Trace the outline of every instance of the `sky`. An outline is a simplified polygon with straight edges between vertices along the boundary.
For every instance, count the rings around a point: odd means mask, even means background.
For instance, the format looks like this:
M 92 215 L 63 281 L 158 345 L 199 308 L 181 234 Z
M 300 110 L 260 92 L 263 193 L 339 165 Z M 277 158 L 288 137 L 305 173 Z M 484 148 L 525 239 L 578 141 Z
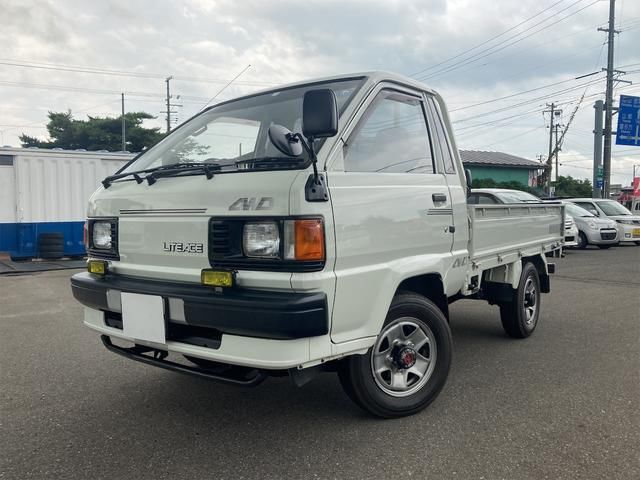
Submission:
M 189 118 L 215 97 L 213 102 L 294 81 L 335 74 L 373 70 L 388 70 L 416 78 L 441 93 L 447 102 L 460 149 L 501 151 L 534 160 L 548 152 L 547 103 L 556 102 L 563 111 L 559 121 L 566 126 L 577 108 L 560 152 L 560 175 L 592 178 L 594 100 L 604 99 L 605 81 L 601 68 L 606 66 L 606 34 L 596 29 L 607 25 L 609 0 L 341 0 L 273 1 L 255 0 L 107 0 L 100 2 L 65 0 L 0 0 L 0 99 L 0 145 L 19 146 L 20 133 L 46 138 L 47 111 L 72 111 L 75 117 L 120 115 L 120 93 L 124 91 L 126 111 L 146 111 L 158 117 L 145 125 L 165 128 L 165 77 L 173 76 L 170 85 L 178 123 Z M 620 78 L 634 83 L 616 83 L 615 94 L 640 95 L 640 0 L 616 0 L 615 67 L 628 73 Z M 613 146 L 612 183 L 630 184 L 634 164 L 640 165 L 640 147 Z

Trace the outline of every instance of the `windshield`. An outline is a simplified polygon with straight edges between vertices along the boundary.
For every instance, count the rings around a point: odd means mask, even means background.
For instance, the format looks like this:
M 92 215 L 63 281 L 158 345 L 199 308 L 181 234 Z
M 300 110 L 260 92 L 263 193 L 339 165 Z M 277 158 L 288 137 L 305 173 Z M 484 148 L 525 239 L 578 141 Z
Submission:
M 539 198 L 538 198 L 533 195 L 523 191 L 505 191 L 501 192 L 494 192 L 495 196 L 505 203 L 513 203 L 540 202 Z
M 567 215 L 568 214 L 574 218 L 579 217 L 594 217 L 594 215 L 585 209 L 579 206 L 569 203 L 565 203 Z
M 599 208 L 603 211 L 605 215 L 609 216 L 624 215 L 632 215 L 630 211 L 628 210 L 622 205 L 614 201 L 600 201 L 596 202 Z
M 204 164 L 235 165 L 239 161 L 245 169 L 252 164 L 251 160 L 282 157 L 283 155 L 271 144 L 267 133 L 270 126 L 276 124 L 281 125 L 296 133 L 302 133 L 302 109 L 303 98 L 306 91 L 321 88 L 328 88 L 333 90 L 336 96 L 339 114 L 342 114 L 363 82 L 362 78 L 329 82 L 321 84 L 317 83 L 265 93 L 228 102 L 214 107 L 195 117 L 180 127 L 125 168 L 122 173 L 132 172 L 177 164 Z M 297 162 L 287 164 L 289 168 L 304 164 L 307 157 L 305 152 Z M 317 142 L 316 148 L 321 147 L 321 142 Z

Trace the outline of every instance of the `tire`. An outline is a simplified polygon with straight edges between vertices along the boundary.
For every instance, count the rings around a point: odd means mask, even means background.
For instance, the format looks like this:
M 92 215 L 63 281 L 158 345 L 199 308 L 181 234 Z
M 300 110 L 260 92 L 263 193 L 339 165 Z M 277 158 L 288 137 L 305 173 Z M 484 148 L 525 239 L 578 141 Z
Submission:
M 43 233 L 38 235 L 38 255 L 40 258 L 51 259 L 55 259 L 63 257 L 64 253 L 64 237 L 63 233 Z
M 510 337 L 522 339 L 531 335 L 535 329 L 538 323 L 540 311 L 540 282 L 538 273 L 536 267 L 531 263 L 526 263 L 523 268 L 519 282 L 518 288 L 514 292 L 512 302 L 500 304 L 500 315 L 502 324 L 505 331 Z
M 635 245 L 640 246 L 640 241 L 634 241 Z
M 611 248 L 612 245 L 598 245 L 599 248 L 605 250 Z
M 450 328 L 444 315 L 434 303 L 422 296 L 411 293 L 400 293 L 394 298 L 381 331 L 373 347 L 364 355 L 353 355 L 342 361 L 338 373 L 340 381 L 347 395 L 359 406 L 370 414 L 383 418 L 395 418 L 415 414 L 427 407 L 438 395 L 444 386 L 450 369 L 452 354 L 452 342 Z
M 585 250 L 588 245 L 588 241 L 584 233 L 580 231 L 577 240 L 577 244 L 576 248 L 578 249 Z

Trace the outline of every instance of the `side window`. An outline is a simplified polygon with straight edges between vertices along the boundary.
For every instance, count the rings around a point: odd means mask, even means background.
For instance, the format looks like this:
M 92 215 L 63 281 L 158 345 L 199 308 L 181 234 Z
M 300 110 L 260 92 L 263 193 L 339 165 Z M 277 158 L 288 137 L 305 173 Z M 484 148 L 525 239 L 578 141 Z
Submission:
M 494 205 L 498 203 L 494 198 L 488 195 L 480 195 L 478 201 L 479 204 L 488 205 Z
M 577 205 L 585 209 L 591 213 L 597 216 L 599 216 L 599 214 L 597 210 L 594 206 L 594 205 L 589 202 L 575 202 Z
M 445 173 L 450 174 L 455 174 L 455 163 L 451 153 L 449 142 L 443 126 L 443 118 L 439 106 L 431 97 L 428 102 L 434 122 L 434 130 L 437 136 L 437 142 L 443 161 Z
M 422 103 L 420 99 L 394 91 L 383 90 L 370 105 L 346 144 L 344 151 L 344 167 L 346 172 L 415 173 L 434 173 L 434 167 L 428 132 Z

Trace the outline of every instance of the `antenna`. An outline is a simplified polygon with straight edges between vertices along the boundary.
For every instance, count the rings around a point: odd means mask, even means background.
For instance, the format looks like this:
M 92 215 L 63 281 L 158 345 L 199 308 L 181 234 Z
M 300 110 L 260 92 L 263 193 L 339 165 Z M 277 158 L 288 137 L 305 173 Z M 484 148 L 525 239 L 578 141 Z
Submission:
M 227 88 L 251 67 L 250 63 L 241 71 L 230 81 L 217 92 L 211 99 L 207 101 L 204 105 L 199 111 L 200 112 L 203 110 L 214 100 Z

